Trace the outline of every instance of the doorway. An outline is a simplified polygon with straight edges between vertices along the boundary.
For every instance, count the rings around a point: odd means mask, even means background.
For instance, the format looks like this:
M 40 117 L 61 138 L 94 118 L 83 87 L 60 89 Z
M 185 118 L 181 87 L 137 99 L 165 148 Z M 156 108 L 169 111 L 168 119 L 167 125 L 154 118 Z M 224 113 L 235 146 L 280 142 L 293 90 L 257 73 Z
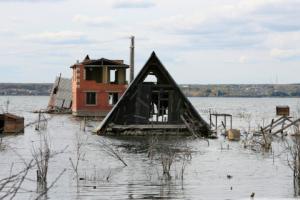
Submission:
M 4 123 L 5 125 L 4 120 L 5 119 L 0 118 L 0 133 L 3 133 L 4 129 Z

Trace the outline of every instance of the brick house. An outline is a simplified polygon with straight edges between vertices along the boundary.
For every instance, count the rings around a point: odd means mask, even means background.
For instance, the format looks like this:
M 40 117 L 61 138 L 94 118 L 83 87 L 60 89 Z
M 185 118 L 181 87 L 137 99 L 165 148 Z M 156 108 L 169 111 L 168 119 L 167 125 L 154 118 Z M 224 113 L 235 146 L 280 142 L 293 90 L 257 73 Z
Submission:
M 70 67 L 73 69 L 72 82 L 72 114 L 76 116 L 97 116 L 104 117 L 111 109 L 118 100 L 121 95 L 123 94 L 127 87 L 126 74 L 126 70 L 130 66 L 123 63 L 123 60 L 111 60 L 103 58 L 94 60 L 90 59 L 88 55 L 87 55 L 84 60 L 73 65 Z

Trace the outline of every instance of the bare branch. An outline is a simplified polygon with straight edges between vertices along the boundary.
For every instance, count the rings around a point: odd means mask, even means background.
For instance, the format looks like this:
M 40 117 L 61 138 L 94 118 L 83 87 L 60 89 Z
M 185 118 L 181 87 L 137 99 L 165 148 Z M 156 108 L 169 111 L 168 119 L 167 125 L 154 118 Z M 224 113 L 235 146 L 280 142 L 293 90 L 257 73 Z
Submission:
M 119 153 L 118 150 L 113 149 L 111 144 L 108 144 L 102 140 L 97 141 L 99 142 L 101 148 L 110 156 L 122 162 L 124 166 L 128 166 L 126 162 L 124 160 L 120 155 L 120 151 Z

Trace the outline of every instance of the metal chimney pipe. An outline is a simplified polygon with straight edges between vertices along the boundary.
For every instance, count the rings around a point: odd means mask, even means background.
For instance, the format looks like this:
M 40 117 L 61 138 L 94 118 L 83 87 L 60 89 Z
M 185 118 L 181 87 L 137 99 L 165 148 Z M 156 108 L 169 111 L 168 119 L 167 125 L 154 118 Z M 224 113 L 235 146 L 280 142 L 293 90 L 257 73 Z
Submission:
M 129 38 L 131 39 L 130 54 L 130 82 L 132 82 L 134 78 L 134 46 L 135 38 L 136 37 L 132 36 Z

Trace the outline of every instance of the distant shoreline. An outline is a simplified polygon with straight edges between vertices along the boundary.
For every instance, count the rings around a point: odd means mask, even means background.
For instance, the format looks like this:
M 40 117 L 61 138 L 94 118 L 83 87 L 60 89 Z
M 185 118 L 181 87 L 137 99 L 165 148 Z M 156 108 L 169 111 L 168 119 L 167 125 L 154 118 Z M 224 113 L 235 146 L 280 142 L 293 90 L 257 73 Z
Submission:
M 282 98 L 282 99 L 286 98 L 286 99 L 290 98 L 294 99 L 295 98 L 299 98 L 300 101 L 300 96 L 287 96 L 283 97 L 279 96 L 253 96 L 249 97 L 251 96 L 246 97 L 238 96 L 213 96 L 209 97 L 205 96 L 186 96 L 189 98 L 229 98 L 227 99 L 232 98 L 236 98 L 245 99 L 250 98 L 248 99 L 253 98 Z M 50 97 L 50 95 L 0 95 L 0 97 Z
M 295 98 L 300 97 L 300 84 L 202 84 L 180 84 L 179 86 L 184 94 L 189 97 L 221 97 L 244 98 L 261 98 L 272 97 Z M 0 96 L 49 96 L 52 88 L 53 83 L 0 83 Z

